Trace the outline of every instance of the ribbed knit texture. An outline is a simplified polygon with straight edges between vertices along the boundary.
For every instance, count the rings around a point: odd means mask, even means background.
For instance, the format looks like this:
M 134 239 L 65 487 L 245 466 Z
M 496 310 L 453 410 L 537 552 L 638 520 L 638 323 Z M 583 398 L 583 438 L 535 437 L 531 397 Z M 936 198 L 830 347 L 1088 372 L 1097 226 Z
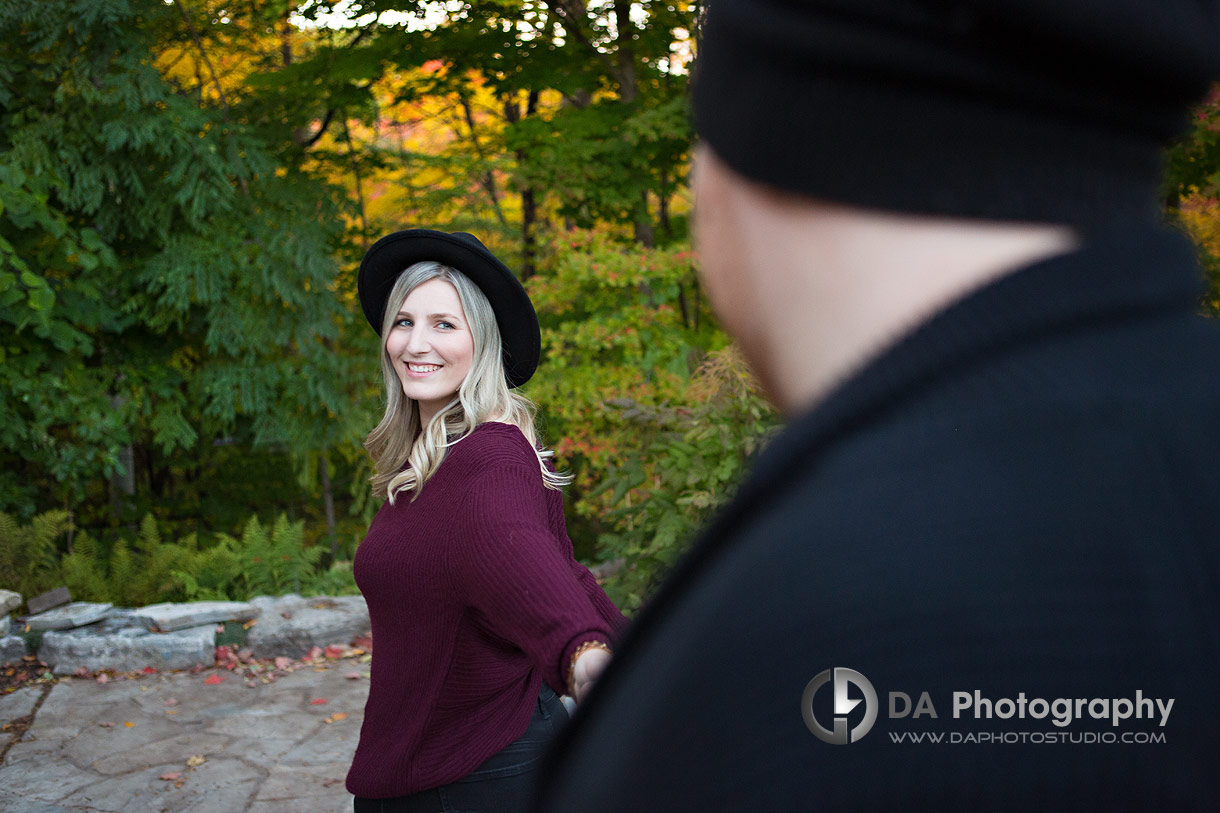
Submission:
M 368 603 L 375 647 L 369 696 L 357 751 L 347 778 L 347 789 L 356 796 L 382 798 L 404 795 L 456 781 L 525 732 L 543 680 L 560 693 L 566 692 L 567 667 L 574 650 L 588 640 L 610 641 L 626 621 L 586 569 L 575 560 L 565 526 L 561 493 L 544 488 L 535 454 L 519 428 L 487 422 L 450 449 L 443 464 L 413 503 L 405 493 L 380 508 L 355 556 L 354 576 Z
M 697 133 L 729 166 L 746 177 L 811 198 L 881 210 L 974 218 L 1070 224 L 1090 230 L 1156 217 L 1161 147 L 1187 125 L 1187 111 L 1220 72 L 1220 4 L 1213 0 L 970 0 L 713 0 L 708 7 L 694 80 L 693 103 Z

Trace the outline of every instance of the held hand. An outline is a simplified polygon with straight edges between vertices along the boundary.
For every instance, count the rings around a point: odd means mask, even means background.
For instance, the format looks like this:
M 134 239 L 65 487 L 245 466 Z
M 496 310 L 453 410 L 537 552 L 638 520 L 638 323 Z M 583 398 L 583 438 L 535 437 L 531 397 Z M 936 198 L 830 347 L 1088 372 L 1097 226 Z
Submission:
M 572 681 L 573 698 L 580 704 L 609 662 L 612 656 L 608 650 L 599 647 L 589 649 L 579 655 L 574 665 Z

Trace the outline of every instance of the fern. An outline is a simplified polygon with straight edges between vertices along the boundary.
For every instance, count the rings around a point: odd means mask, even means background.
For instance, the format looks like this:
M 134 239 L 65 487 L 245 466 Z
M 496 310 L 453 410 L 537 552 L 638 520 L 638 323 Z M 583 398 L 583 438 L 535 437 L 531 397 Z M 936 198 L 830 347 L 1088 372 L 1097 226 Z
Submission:
M 285 515 L 281 514 L 273 527 L 271 537 L 271 552 L 275 575 L 279 590 L 300 593 L 303 583 L 310 578 L 323 552 L 322 548 L 317 546 L 305 546 L 304 541 L 304 521 L 290 523 Z
M 0 570 L 5 584 L 27 596 L 37 595 L 61 584 L 60 553 L 57 540 L 72 526 L 69 513 L 62 510 L 53 510 L 35 516 L 29 526 L 21 526 L 10 516 L 0 513 Z
M 114 602 L 122 606 L 135 606 L 136 582 L 139 573 L 137 564 L 125 540 L 121 539 L 115 543 L 111 553 L 109 571 L 109 583 Z
M 73 552 L 61 560 L 61 569 L 64 581 L 75 599 L 88 601 L 103 602 L 112 601 L 107 581 L 105 563 L 100 548 L 87 533 L 83 532 L 74 541 Z

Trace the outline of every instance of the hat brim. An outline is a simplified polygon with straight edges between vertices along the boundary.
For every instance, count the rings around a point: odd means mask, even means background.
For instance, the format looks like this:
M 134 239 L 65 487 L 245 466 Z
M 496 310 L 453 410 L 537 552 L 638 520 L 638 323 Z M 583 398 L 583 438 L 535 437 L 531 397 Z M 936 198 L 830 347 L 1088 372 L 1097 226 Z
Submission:
M 460 271 L 482 290 L 491 304 L 501 335 L 505 374 L 510 387 L 520 386 L 531 378 L 537 367 L 541 351 L 540 329 L 535 310 L 525 290 L 512 272 L 472 235 L 461 233 L 453 234 L 425 229 L 411 229 L 393 233 L 379 239 L 366 253 L 361 263 L 358 276 L 358 294 L 365 317 L 376 332 L 381 335 L 386 302 L 397 278 L 409 266 L 421 261 L 435 261 Z

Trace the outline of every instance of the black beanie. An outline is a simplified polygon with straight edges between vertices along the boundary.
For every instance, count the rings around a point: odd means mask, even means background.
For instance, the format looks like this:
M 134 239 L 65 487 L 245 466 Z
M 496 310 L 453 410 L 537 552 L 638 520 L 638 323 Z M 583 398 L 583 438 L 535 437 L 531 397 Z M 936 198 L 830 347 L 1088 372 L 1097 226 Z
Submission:
M 749 178 L 805 196 L 889 211 L 1076 225 L 1086 229 L 1157 216 L 1162 147 L 1185 126 L 1188 110 L 1220 71 L 1220 0 L 710 0 L 694 81 L 694 111 L 699 134 L 728 165 Z

